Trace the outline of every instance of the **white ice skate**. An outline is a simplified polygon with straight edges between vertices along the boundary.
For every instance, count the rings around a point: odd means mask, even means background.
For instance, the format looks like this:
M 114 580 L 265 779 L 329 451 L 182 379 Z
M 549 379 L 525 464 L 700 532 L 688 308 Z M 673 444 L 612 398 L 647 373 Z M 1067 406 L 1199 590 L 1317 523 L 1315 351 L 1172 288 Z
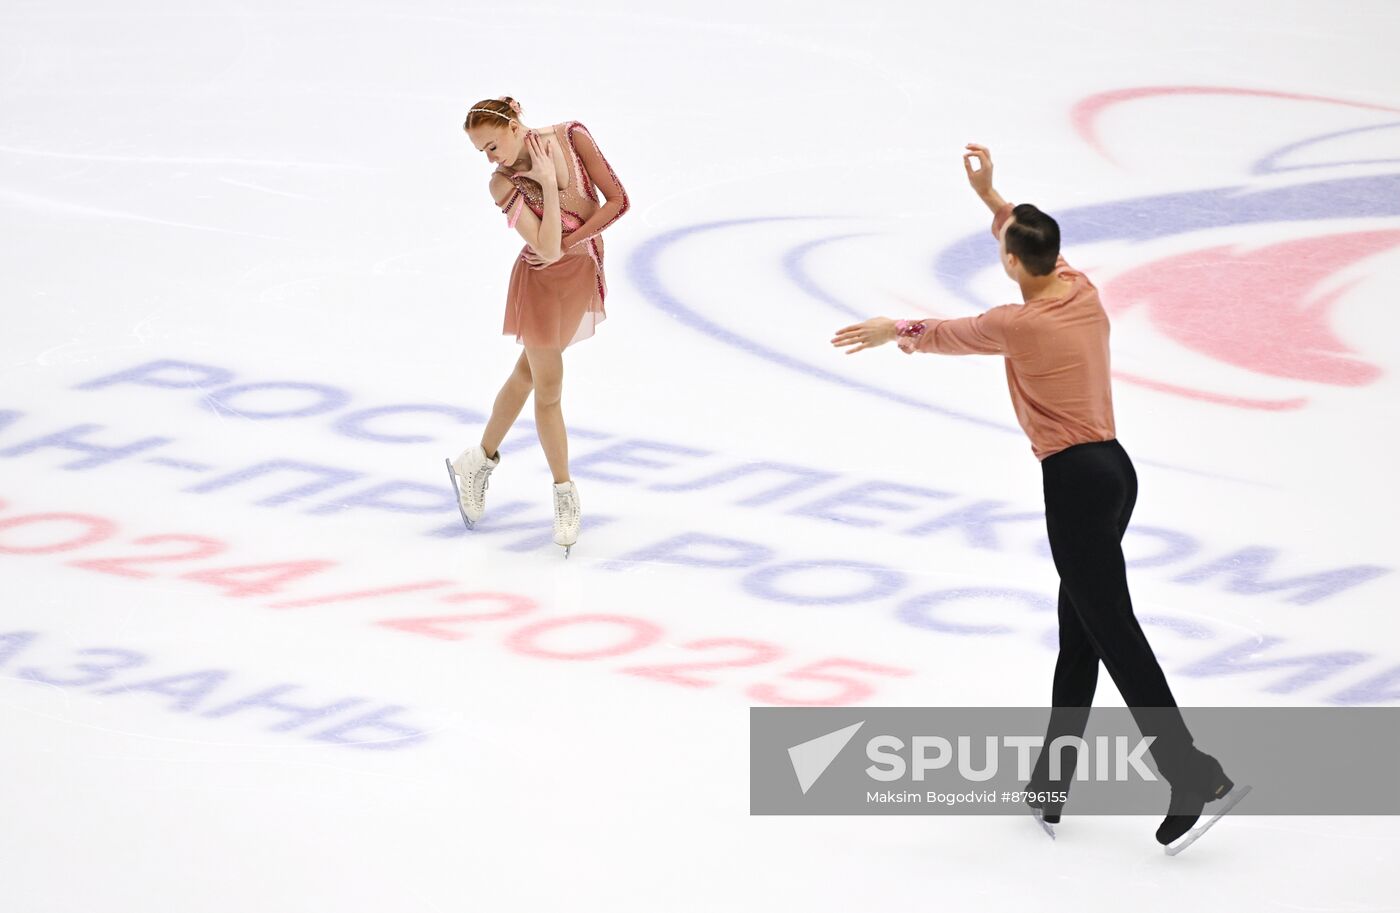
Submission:
M 576 543 L 580 527 L 581 515 L 579 495 L 575 483 L 571 480 L 563 483 L 557 483 L 553 486 L 554 502 L 554 543 L 565 548 L 565 557 L 568 558 L 572 545 Z
M 495 460 L 488 459 L 483 448 L 477 445 L 464 451 L 454 460 L 446 460 L 447 469 L 456 494 L 463 521 L 468 529 L 472 529 L 476 521 L 485 514 L 485 491 L 489 485 L 489 475 L 499 465 L 500 459 L 499 451 Z

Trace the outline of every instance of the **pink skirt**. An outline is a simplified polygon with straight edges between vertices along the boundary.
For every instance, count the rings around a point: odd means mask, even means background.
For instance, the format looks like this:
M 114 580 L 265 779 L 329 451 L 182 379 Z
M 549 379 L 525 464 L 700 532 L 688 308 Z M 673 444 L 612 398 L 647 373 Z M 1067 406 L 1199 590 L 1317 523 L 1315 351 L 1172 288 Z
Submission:
M 604 309 L 605 285 L 600 257 L 595 263 L 587 242 L 572 249 L 557 261 L 542 269 L 532 269 L 523 256 L 517 258 L 511 275 L 507 297 L 503 334 L 512 335 L 524 346 L 563 349 L 574 343 L 592 336 L 596 327 L 606 316 Z

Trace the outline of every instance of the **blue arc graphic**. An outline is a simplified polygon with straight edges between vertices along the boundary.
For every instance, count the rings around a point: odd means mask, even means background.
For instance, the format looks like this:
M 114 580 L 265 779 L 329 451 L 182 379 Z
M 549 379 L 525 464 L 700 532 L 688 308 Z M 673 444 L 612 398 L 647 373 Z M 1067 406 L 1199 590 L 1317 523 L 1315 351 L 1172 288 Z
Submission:
M 1368 126 L 1323 134 L 1289 144 L 1275 150 L 1256 162 L 1252 168 L 1252 174 L 1260 175 L 1352 165 L 1367 165 L 1400 163 L 1400 159 L 1370 159 L 1319 163 L 1302 165 L 1282 166 L 1275 164 L 1278 160 L 1293 152 L 1337 138 L 1378 131 L 1394 129 L 1400 126 L 1400 121 L 1385 124 Z

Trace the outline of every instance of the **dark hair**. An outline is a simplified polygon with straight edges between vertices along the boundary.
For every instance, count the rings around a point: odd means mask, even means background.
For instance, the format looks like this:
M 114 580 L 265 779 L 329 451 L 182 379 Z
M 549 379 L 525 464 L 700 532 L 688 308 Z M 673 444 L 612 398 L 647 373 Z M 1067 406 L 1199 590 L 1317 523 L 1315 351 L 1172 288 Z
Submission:
M 1060 228 L 1054 219 L 1031 204 L 1019 204 L 1013 210 L 1014 221 L 1006 231 L 1006 248 L 1008 252 L 1017 256 L 1031 274 L 1038 276 L 1049 275 L 1053 270 L 1058 260 L 1060 248 Z
M 479 126 L 509 126 L 510 122 L 518 120 L 522 110 L 518 102 L 507 95 L 496 99 L 484 100 L 472 105 L 464 124 L 464 129 L 470 130 Z

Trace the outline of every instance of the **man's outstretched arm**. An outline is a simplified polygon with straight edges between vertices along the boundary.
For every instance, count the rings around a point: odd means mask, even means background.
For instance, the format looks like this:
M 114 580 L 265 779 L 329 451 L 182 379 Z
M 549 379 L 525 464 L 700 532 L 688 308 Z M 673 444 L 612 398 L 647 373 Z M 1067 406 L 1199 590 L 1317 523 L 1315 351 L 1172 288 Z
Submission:
M 955 355 L 978 354 L 1007 354 L 1007 327 L 1018 306 L 1002 305 L 976 316 L 952 319 L 925 318 L 917 320 L 893 320 L 887 317 L 877 317 L 839 329 L 831 342 L 837 348 L 847 347 L 846 355 L 894 341 L 904 353 L 922 352 Z

